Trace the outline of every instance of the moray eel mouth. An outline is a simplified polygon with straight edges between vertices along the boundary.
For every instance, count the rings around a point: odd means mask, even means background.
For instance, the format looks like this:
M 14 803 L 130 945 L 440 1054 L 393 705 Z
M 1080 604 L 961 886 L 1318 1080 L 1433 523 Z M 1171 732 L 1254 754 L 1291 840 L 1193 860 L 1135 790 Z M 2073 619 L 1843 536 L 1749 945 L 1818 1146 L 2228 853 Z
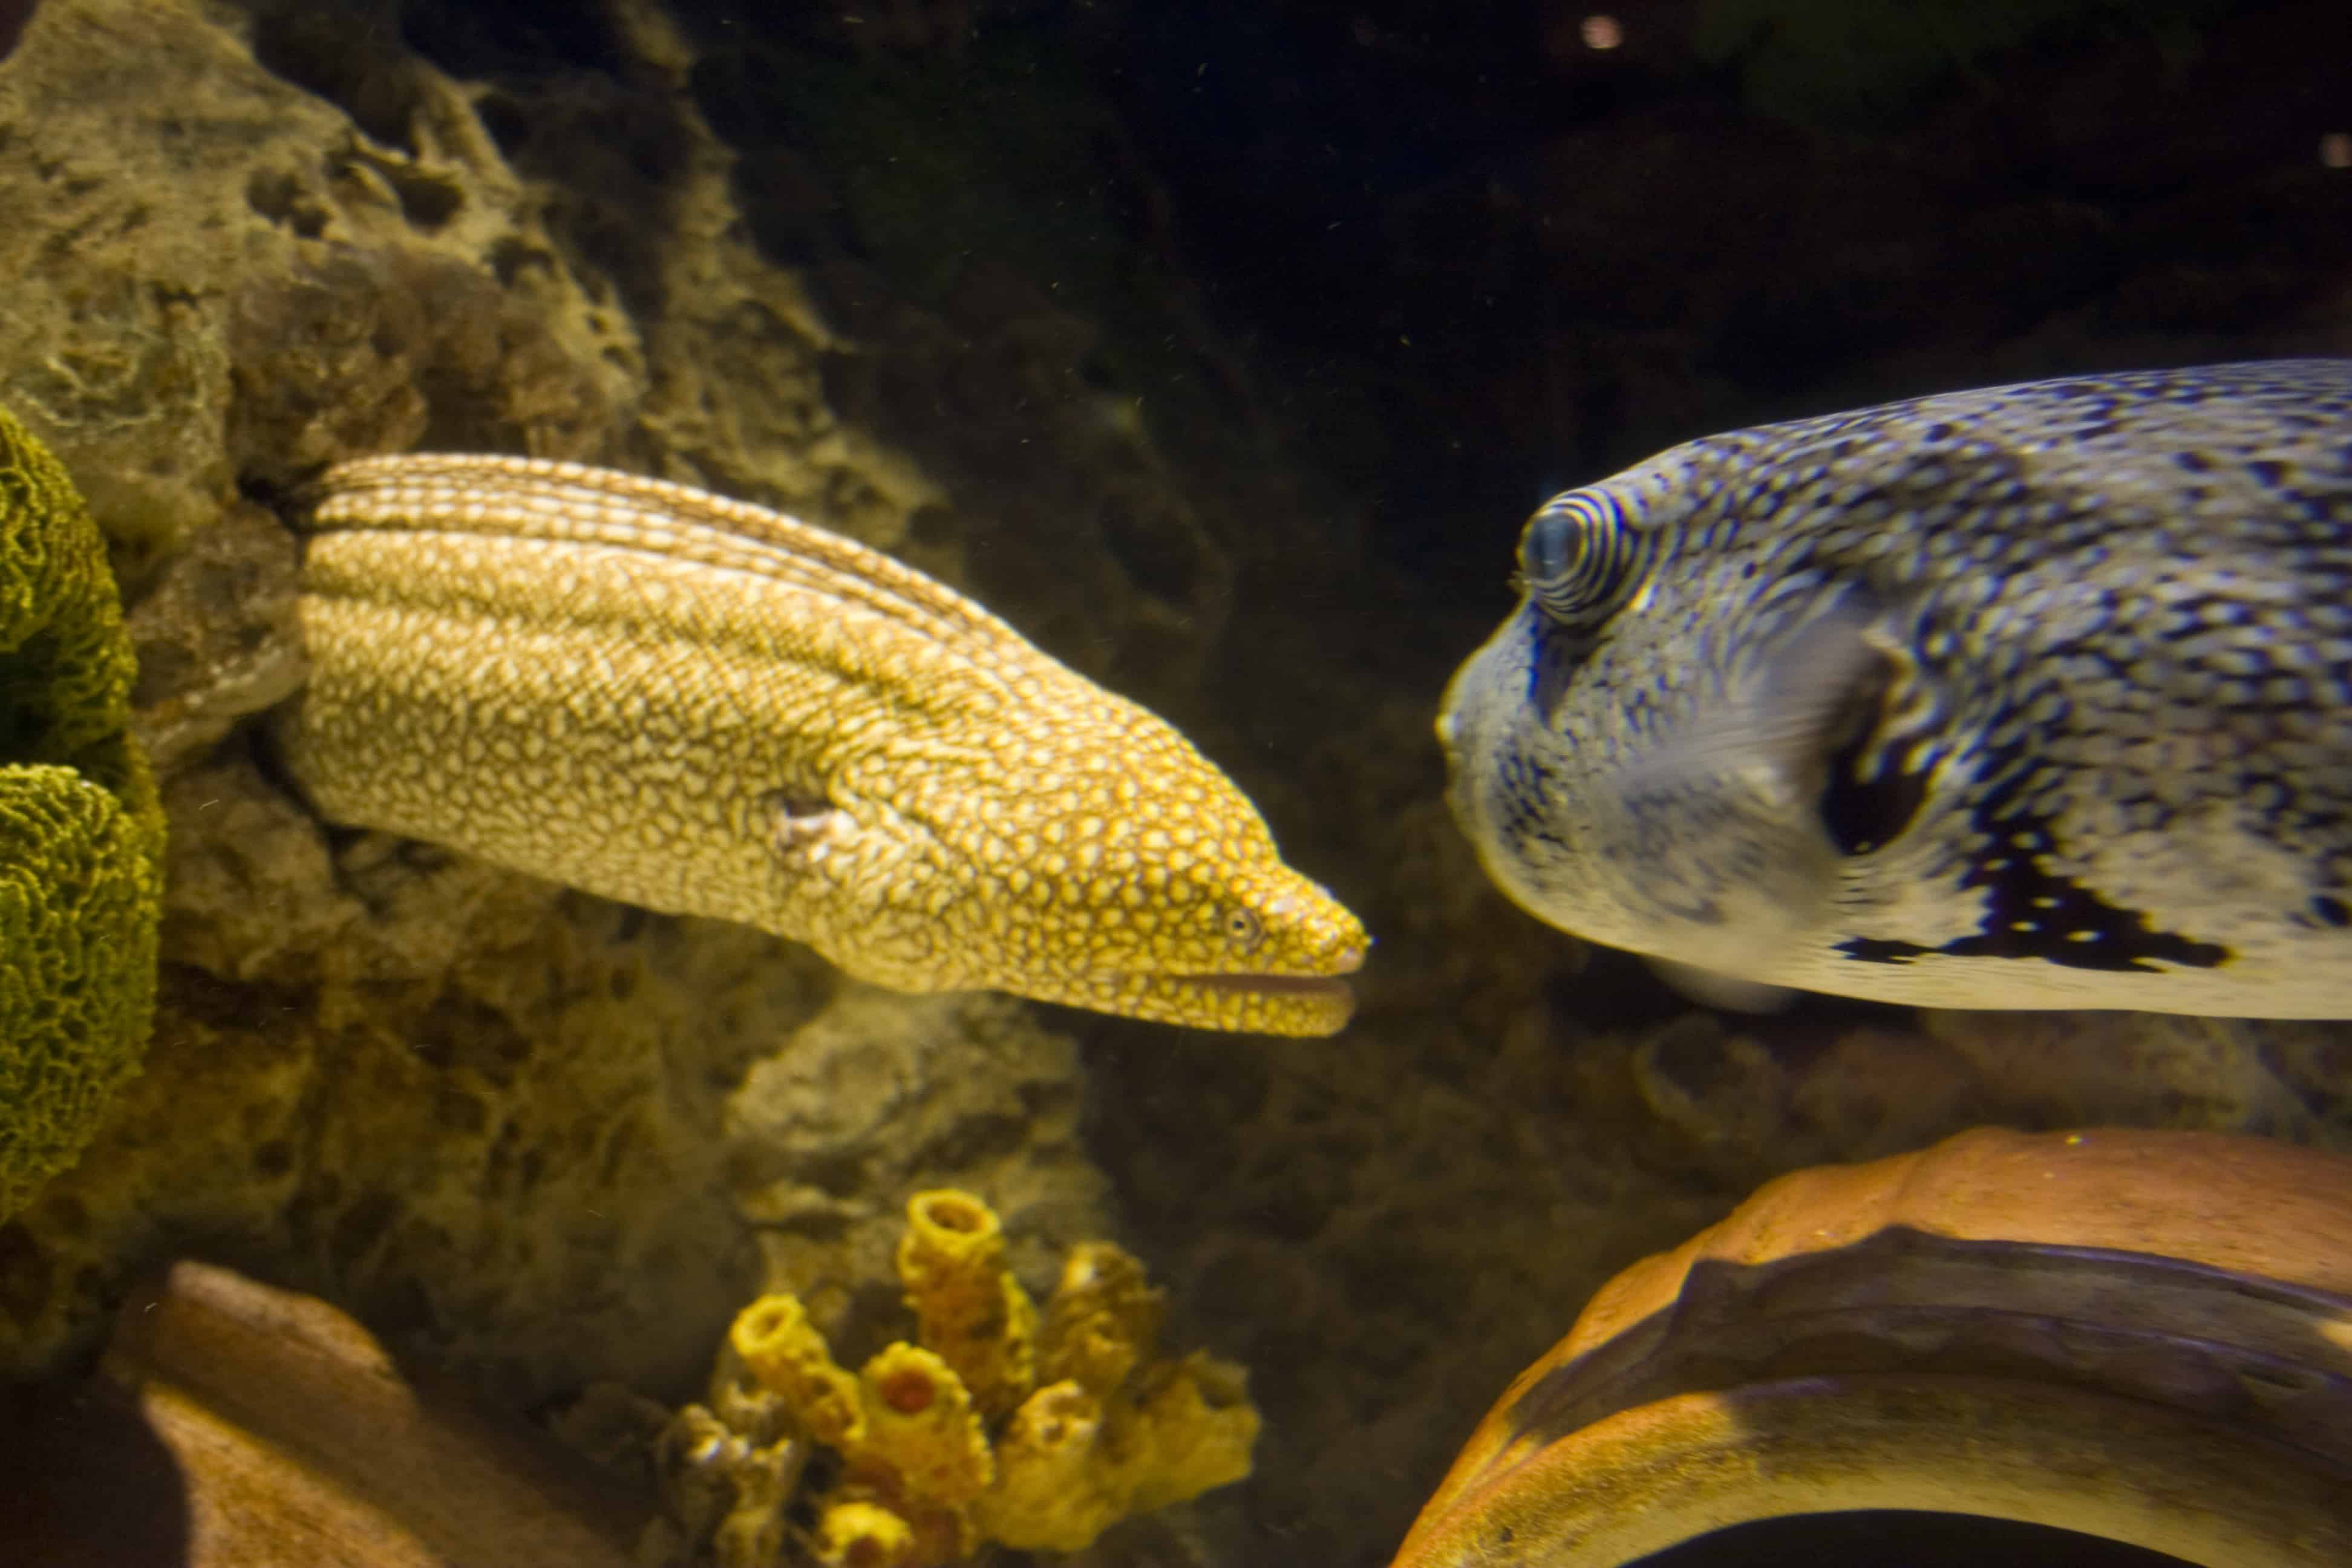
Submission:
M 1171 975 L 1172 980 L 1183 980 L 1186 985 L 1202 985 L 1223 992 L 1272 992 L 1279 996 L 1352 996 L 1356 990 L 1336 975 Z
M 1352 1007 L 1353 990 L 1343 977 L 1360 969 L 1367 954 L 1362 945 L 1343 950 L 1332 959 L 1329 971 L 1322 973 L 1274 972 L 1261 973 L 1234 973 L 1225 972 L 1181 973 L 1168 978 L 1213 990 L 1251 994 L 1343 999 Z
M 1171 976 L 1177 983 L 1213 990 L 1260 994 L 1345 998 L 1352 1005 L 1353 990 L 1346 980 L 1334 976 L 1269 973 L 1200 973 Z
M 1365 954 L 1359 949 L 1338 955 L 1331 973 L 1238 972 L 1186 973 L 1158 976 L 1156 989 L 1200 1015 L 1208 1026 L 1285 1035 L 1320 1036 L 1335 1033 L 1351 1019 L 1356 1005 L 1355 992 L 1344 976 L 1360 968 Z
M 1338 954 L 1331 962 L 1331 973 L 1256 972 L 1129 973 L 1117 977 L 1118 997 L 1093 1005 L 1135 1016 L 1198 1028 L 1297 1037 L 1320 1037 L 1336 1033 L 1351 1019 L 1357 1003 L 1353 988 L 1343 976 L 1361 967 L 1365 954 L 1359 949 Z

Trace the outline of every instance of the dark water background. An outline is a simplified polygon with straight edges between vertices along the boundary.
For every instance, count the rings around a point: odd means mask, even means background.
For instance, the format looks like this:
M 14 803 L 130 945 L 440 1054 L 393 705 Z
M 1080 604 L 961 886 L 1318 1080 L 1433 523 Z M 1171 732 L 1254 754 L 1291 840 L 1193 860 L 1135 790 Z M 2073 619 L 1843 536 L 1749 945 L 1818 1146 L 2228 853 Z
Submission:
M 908 454 L 953 495 L 973 591 L 1058 656 L 1169 714 L 1263 802 L 1291 859 L 1321 874 L 1381 934 L 1361 1022 L 1339 1042 L 1284 1050 L 1060 1013 L 1087 1049 L 1090 1148 L 1114 1179 L 1131 1238 L 1176 1289 L 1174 1335 L 1246 1361 L 1271 1423 L 1237 1530 L 1250 1561 L 1377 1564 L 1501 1380 L 1558 1334 L 1606 1269 L 1677 1238 L 1782 1164 L 1873 1151 L 1880 1130 L 1698 1154 L 1641 1121 L 1611 1036 L 1686 1013 L 1628 963 L 1578 954 L 1485 894 L 1457 845 L 1407 863 L 1389 829 L 1434 801 L 1443 778 L 1426 728 L 1444 678 L 1507 608 L 1511 541 L 1531 506 L 1681 438 L 1758 421 L 2037 374 L 2352 349 L 2352 26 L 2341 0 L 1631 0 L 1609 6 L 1548 0 L 843 0 L 824 4 L 671 0 L 693 50 L 692 103 L 736 158 L 733 195 L 760 251 L 797 272 L 853 352 L 826 365 L 832 410 Z M 600 5 L 434 0 L 325 5 L 254 0 L 258 59 L 399 148 L 405 110 L 380 62 L 411 50 L 468 84 L 506 161 L 558 195 L 555 227 L 646 321 L 665 311 L 656 248 L 686 142 Z M 1990 1526 L 1875 1520 L 1686 1548 L 1661 1561 L 2142 1562 Z M 1102 551 L 1164 619 L 1110 625 L 1056 574 Z M 1879 1011 L 1823 1003 L 1771 1026 L 1791 1062 Z M 1098 484 L 1129 448 L 1086 434 L 1127 420 L 1156 457 Z M 1507 1058 L 1496 1044 L 1523 1024 L 1541 1037 Z M 1547 1230 L 1553 1209 L 1587 1216 L 1573 1237 Z M 1612 1230 L 1623 1192 L 1651 1203 Z
M 1038 290 L 1094 331 L 1054 396 L 1131 398 L 1170 463 L 1192 475 L 1284 470 L 1296 510 L 1234 503 L 1250 542 L 1219 661 L 1199 691 L 1049 616 L 1040 639 L 1218 738 L 1262 798 L 1302 708 L 1353 699 L 1318 670 L 1340 664 L 1426 713 L 1447 672 L 1499 614 L 1516 524 L 1542 497 L 1704 431 L 1977 383 L 2276 353 L 2352 352 L 2352 36 L 2340 4 L 2055 1 L 1994 7 L 1761 0 L 1145 3 L 763 5 L 680 0 L 698 48 L 697 104 L 741 157 L 737 194 L 764 250 L 808 270 L 835 319 L 881 343 L 832 388 L 843 411 L 899 441 L 955 486 L 1019 495 L 1047 488 L 986 396 L 942 402 L 940 350 L 891 349 L 894 312 L 911 300 L 951 323 L 992 321 L 991 288 Z M 1260 1070 L 1223 1047 L 1072 1016 L 1093 1047 L 1098 1142 L 1137 1228 L 1166 1255 L 1205 1249 L 1184 1305 L 1254 1363 L 1267 1405 L 1352 1421 L 1305 1384 L 1352 1362 L 1362 1419 L 1380 1421 L 1382 1355 L 1411 1361 L 1414 1334 L 1446 1317 L 1447 1285 L 1397 1236 L 1312 1255 L 1343 1298 L 1406 1297 L 1414 1328 L 1383 1347 L 1381 1313 L 1329 1325 L 1267 1305 L 1276 1287 L 1221 1277 L 1210 1237 L 1245 1232 L 1274 1255 L 1323 1242 L 1372 1155 L 1307 1112 L 1265 1115 Z M 535 106 L 609 55 L 591 8 L 449 4 L 401 7 L 405 41 L 457 77 L 490 79 L 518 105 L 506 151 L 524 169 L 579 169 L 584 150 L 545 142 Z M 1691 1546 L 1661 1561 L 2154 1562 L 2126 1550 L 1962 1521 L 1874 1521 Z M 1268 1480 L 1250 1504 L 1265 1552 L 1377 1562 L 1429 1476 L 1374 1471 L 1335 1491 L 1329 1456 Z M 1304 810 L 1272 786 L 1283 840 L 1371 913 L 1391 975 L 1433 963 L 1350 826 Z M 1100 520 L 1108 546 L 1135 578 L 1183 604 L 1198 572 L 1145 509 Z M 1049 560 L 1012 531 L 971 560 L 981 593 L 1018 620 Z M 583 139 L 659 182 L 659 129 L 583 121 Z M 1418 1071 L 1469 1082 L 1458 1037 L 1432 1025 L 1408 1051 Z M 1614 1002 L 1580 1003 L 1580 1017 L 1664 1016 L 1673 1005 L 1628 971 Z M 602 226 L 624 278 L 633 218 L 617 206 Z M 1368 1445 L 1362 1464 L 1450 1446 L 1450 1437 Z M 1488 1391 L 1454 1391 L 1465 1426 Z M 1570 1300 L 1528 1306 L 1566 1324 Z

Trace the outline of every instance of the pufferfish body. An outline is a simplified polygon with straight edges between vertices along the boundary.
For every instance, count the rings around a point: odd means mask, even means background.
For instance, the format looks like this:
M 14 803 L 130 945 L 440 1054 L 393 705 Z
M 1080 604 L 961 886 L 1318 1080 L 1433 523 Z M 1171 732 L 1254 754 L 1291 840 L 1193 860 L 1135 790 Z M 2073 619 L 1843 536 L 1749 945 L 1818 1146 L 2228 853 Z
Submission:
M 1578 935 L 1728 982 L 1939 1006 L 2115 1008 L 2271 1018 L 2352 1016 L 2352 362 L 2309 359 L 2076 377 L 1950 394 L 1696 439 L 1541 508 L 1520 538 L 1520 604 L 1453 679 L 1440 720 L 1455 815 L 1496 882 L 1534 915 Z

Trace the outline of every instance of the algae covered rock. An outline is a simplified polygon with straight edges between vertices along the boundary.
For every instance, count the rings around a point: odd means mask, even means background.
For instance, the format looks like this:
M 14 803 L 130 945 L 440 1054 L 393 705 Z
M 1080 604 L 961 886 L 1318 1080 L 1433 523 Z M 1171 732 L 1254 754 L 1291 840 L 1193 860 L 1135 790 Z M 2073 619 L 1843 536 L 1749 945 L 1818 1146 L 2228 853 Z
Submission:
M 100 534 L 60 465 L 11 417 L 0 412 L 0 1218 L 16 1211 L 39 1184 L 73 1161 L 120 1085 L 137 1069 L 148 1036 L 154 1001 L 163 821 L 145 760 L 125 731 L 133 663 Z

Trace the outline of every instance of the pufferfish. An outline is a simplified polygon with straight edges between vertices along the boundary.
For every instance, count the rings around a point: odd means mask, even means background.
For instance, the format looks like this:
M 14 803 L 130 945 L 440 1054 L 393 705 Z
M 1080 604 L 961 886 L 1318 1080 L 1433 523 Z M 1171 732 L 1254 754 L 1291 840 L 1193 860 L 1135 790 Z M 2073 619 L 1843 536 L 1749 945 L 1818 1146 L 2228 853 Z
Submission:
M 1631 950 L 1734 1000 L 1771 986 L 1934 1006 L 2103 1008 L 2266 1017 L 2352 1017 L 2352 361 L 2299 360 L 2080 376 L 1938 395 L 1695 439 L 1540 508 L 1519 539 L 1517 607 L 1453 679 L 1439 721 L 1454 813 L 1495 881 L 1535 916 L 1593 942 Z

